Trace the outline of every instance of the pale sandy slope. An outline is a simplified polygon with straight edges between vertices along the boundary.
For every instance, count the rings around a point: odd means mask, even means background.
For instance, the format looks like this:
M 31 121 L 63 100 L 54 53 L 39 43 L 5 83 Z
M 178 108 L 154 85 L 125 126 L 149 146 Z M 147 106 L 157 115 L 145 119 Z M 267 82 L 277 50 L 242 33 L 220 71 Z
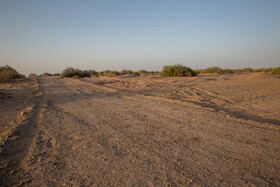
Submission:
M 10 185 L 49 186 L 133 186 L 161 186 L 165 185 L 182 186 L 190 185 L 213 186 L 268 185 L 275 186 L 280 185 L 280 116 L 279 112 L 280 90 L 280 79 L 266 74 L 238 74 L 234 75 L 204 75 L 194 78 L 121 77 L 115 78 L 88 78 L 80 80 L 70 79 L 60 79 L 56 77 L 47 77 L 39 78 L 39 85 L 34 84 L 25 85 L 21 89 L 29 90 L 35 96 L 26 96 L 25 100 L 30 99 L 24 113 L 18 114 L 19 118 L 14 117 L 14 122 L 8 125 L 3 113 L 4 107 L 1 107 L 1 165 L 1 186 Z M 17 98 L 5 98 L 0 101 L 2 105 L 11 105 Z M 14 92 L 9 88 L 5 88 L 3 92 Z

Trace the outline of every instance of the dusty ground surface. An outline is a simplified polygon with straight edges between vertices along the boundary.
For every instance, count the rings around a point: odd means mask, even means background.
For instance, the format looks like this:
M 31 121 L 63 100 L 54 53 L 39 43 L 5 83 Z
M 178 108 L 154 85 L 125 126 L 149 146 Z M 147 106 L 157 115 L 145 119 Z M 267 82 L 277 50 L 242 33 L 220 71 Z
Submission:
M 189 78 L 129 77 L 106 78 L 62 79 L 56 77 L 44 77 L 10 83 L 0 84 L 0 132 L 1 137 L 0 186 L 114 186 L 161 186 L 165 185 L 174 186 L 253 186 L 280 186 L 280 78 L 263 73 L 252 73 L 250 74 L 218 75 L 201 75 L 197 77 Z

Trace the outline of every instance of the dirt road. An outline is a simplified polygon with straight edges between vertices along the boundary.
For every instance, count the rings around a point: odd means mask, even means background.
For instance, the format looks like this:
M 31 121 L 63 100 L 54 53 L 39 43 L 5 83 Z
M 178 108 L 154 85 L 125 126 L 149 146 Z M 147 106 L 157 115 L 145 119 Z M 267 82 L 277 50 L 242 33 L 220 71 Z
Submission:
M 243 74 L 239 75 L 208 75 L 190 78 L 125 77 L 111 78 L 60 79 L 56 77 L 46 77 L 1 85 L 1 150 L 1 186 L 16 186 L 20 185 L 37 186 L 161 186 L 198 186 L 249 186 L 253 185 L 262 186 L 275 186 L 280 185 L 280 110 L 280 79 L 266 74 Z

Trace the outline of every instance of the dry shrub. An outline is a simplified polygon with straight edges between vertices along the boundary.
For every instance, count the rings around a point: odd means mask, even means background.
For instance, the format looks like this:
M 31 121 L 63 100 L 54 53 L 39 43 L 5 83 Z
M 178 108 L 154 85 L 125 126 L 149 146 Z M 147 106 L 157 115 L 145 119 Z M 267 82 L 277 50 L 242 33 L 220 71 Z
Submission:
M 223 69 L 219 67 L 210 67 L 206 69 L 202 69 L 196 70 L 194 71 L 198 74 L 209 74 L 213 73 L 218 74 L 230 74 L 234 73 L 234 70 L 228 69 Z
M 0 66 L 0 82 L 5 82 L 12 79 L 22 78 L 26 77 L 24 75 L 20 74 L 13 68 L 7 65 L 5 66 Z
M 115 77 L 121 74 L 117 71 L 113 71 L 107 70 L 103 72 L 102 75 L 102 76 L 109 77 Z
M 276 67 L 278 68 L 274 68 L 272 71 L 272 74 L 275 75 L 280 75 L 280 67 Z
M 244 68 L 243 67 L 242 72 L 252 72 L 255 71 L 251 68 Z
M 218 67 L 209 67 L 209 68 L 201 70 L 200 73 L 203 74 L 214 73 L 221 74 L 222 72 L 222 68 Z

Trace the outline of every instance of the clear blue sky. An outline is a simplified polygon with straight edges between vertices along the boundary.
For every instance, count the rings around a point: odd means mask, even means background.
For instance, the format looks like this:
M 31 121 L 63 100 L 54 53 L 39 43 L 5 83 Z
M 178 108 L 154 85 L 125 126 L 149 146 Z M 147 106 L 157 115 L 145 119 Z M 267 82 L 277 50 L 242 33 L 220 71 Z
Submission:
M 219 66 L 223 68 L 238 68 L 251 67 L 255 68 L 280 66 L 280 0 L 97 0 L 0 0 L 0 65 L 9 65 L 15 68 L 20 72 L 25 73 L 61 72 L 65 67 L 71 66 L 76 68 L 101 70 L 110 69 L 120 70 L 124 68 L 135 70 L 145 69 L 150 70 L 161 70 L 164 65 L 171 65 L 179 63 L 195 69 L 213 66 Z

